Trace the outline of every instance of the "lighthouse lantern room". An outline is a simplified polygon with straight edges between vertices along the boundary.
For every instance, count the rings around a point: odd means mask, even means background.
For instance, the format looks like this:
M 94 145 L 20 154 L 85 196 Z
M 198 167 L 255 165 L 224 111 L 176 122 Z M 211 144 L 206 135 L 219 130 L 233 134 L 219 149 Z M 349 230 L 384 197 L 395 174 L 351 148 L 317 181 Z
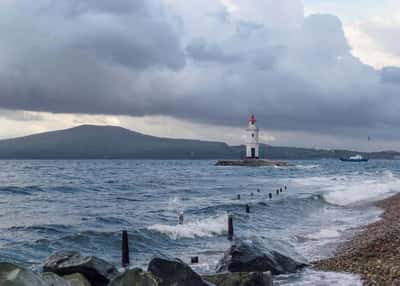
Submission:
M 259 130 L 256 126 L 256 120 L 254 114 L 249 118 L 248 128 L 246 129 L 247 133 L 246 146 L 246 155 L 247 159 L 259 159 Z

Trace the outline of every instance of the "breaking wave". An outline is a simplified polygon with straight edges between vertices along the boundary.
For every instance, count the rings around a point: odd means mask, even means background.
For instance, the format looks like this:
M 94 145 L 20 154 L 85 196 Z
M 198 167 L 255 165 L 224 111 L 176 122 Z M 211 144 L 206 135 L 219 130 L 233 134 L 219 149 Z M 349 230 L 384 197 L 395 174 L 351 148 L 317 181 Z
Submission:
M 218 235 L 221 235 L 226 232 L 228 216 L 225 212 L 225 214 L 213 217 L 197 220 L 187 222 L 182 225 L 170 225 L 156 224 L 148 227 L 149 230 L 156 231 L 166 235 L 171 239 L 176 240 L 182 238 L 210 237 Z

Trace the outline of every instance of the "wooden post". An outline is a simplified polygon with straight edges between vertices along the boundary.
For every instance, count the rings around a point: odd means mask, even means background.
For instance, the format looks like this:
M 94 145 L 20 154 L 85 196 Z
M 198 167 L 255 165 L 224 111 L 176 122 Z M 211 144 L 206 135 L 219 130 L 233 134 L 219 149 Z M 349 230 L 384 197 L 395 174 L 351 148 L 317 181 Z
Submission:
M 125 229 L 122 233 L 122 267 L 128 267 L 130 263 L 129 254 L 129 246 L 128 237 L 128 233 Z
M 250 213 L 250 207 L 247 203 L 246 208 L 246 213 Z
M 178 221 L 179 225 L 183 225 L 184 221 L 184 214 L 183 213 L 179 213 L 179 217 Z
M 199 262 L 199 257 L 197 256 L 193 256 L 195 257 L 191 257 L 191 264 L 198 264 Z
M 234 216 L 230 215 L 228 217 L 228 240 L 232 240 L 233 238 L 234 233 L 233 224 L 233 217 Z

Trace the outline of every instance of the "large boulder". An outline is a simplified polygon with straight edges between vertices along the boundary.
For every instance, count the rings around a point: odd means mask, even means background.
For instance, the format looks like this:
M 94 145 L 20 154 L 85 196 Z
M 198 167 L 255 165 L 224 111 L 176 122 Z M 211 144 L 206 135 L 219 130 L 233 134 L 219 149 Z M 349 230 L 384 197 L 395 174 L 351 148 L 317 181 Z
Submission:
M 64 252 L 59 252 L 54 254 L 47 259 L 43 267 L 43 272 L 52 272 L 62 276 L 78 273 L 84 275 L 89 282 L 94 286 L 106 286 L 109 282 L 111 280 L 119 274 L 115 266 L 99 258 L 93 256 L 83 257 L 79 252 L 67 251 Z
M 241 241 L 235 241 L 217 265 L 217 272 L 227 272 L 225 271 L 234 272 L 263 272 L 270 271 L 273 275 L 277 275 L 297 272 L 300 269 L 308 265 L 306 263 L 297 261 L 287 256 L 282 254 L 275 250 L 269 250 L 265 249 L 259 244 L 255 242 L 248 243 Z
M 271 273 L 269 272 L 254 272 L 244 273 L 238 272 L 236 273 L 226 273 L 213 275 L 203 276 L 203 279 L 212 283 L 218 286 L 271 286 L 273 285 Z
M 152 259 L 148 267 L 148 271 L 154 275 L 157 279 L 159 285 L 162 286 L 210 286 L 210 284 L 202 279 L 200 275 L 193 271 L 190 266 L 189 266 L 182 261 L 178 259 L 161 258 L 157 257 Z
M 69 284 L 71 286 L 92 286 L 90 282 L 81 274 L 79 273 L 74 273 L 76 274 L 67 275 L 63 277 Z M 94 284 L 93 286 L 95 286 Z
M 0 263 L 0 285 L 3 286 L 48 286 L 43 279 L 31 271 L 13 264 L 9 263 Z
M 158 286 L 157 280 L 155 278 L 151 273 L 146 272 L 141 269 L 137 268 L 129 270 L 128 270 L 121 274 L 109 283 L 108 286 Z
M 43 279 L 47 286 L 71 286 L 65 279 L 61 277 L 54 273 L 48 272 L 46 272 L 41 275 Z

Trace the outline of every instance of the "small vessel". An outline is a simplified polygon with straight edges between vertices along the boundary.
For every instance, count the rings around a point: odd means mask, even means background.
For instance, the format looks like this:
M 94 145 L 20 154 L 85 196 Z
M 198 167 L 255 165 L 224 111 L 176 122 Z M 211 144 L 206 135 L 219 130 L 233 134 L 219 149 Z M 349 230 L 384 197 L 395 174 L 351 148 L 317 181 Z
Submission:
M 361 155 L 354 155 L 356 156 L 351 156 L 347 158 L 340 158 L 341 161 L 346 162 L 368 162 L 369 159 L 367 158 L 365 158 Z

